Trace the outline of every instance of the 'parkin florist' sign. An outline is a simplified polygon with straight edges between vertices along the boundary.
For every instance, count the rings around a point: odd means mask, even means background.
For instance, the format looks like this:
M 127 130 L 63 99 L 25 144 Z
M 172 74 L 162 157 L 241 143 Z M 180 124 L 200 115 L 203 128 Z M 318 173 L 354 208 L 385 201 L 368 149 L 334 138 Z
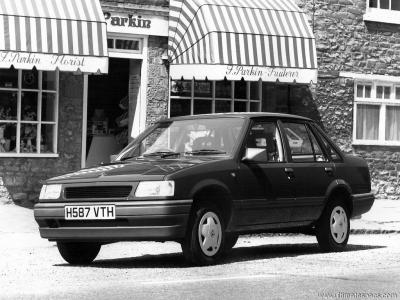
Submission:
M 54 70 L 57 68 L 62 71 L 77 71 L 78 69 L 84 72 L 96 72 L 99 70 L 103 73 L 107 73 L 108 62 L 101 57 L 77 56 L 52 54 L 34 53 L 24 52 L 0 51 L 0 68 L 8 68 L 12 65 L 18 69 L 31 69 L 35 67 L 39 70 Z

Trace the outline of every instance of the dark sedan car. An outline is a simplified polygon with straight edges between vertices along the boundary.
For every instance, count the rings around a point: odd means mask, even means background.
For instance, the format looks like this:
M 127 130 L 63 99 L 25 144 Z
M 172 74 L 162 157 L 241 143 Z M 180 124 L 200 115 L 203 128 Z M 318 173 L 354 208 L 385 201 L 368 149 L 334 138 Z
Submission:
M 34 213 L 42 237 L 56 242 L 62 257 L 71 264 L 85 264 L 94 260 L 103 244 L 121 241 L 176 241 L 181 243 L 184 256 L 189 262 L 202 265 L 214 263 L 234 246 L 240 234 L 259 232 L 302 232 L 315 234 L 322 251 L 339 251 L 345 248 L 349 237 L 351 217 L 361 215 L 370 209 L 374 201 L 367 164 L 363 159 L 342 153 L 312 120 L 297 116 L 281 114 L 241 113 L 191 116 L 162 120 L 144 132 L 121 152 L 113 163 L 49 179 L 42 188 L 39 203 L 35 206 Z

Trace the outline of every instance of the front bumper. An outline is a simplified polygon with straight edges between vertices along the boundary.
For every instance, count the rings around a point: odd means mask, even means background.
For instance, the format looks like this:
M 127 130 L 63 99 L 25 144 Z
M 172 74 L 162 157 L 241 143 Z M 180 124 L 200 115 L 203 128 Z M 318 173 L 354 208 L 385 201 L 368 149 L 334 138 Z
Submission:
M 184 237 L 192 203 L 192 200 L 158 200 L 156 201 L 144 201 L 92 202 L 66 203 L 40 203 L 34 206 L 34 215 L 35 219 L 38 224 L 41 237 L 51 240 L 88 241 L 108 242 L 150 240 L 157 241 L 176 240 Z M 64 213 L 64 207 L 71 204 L 76 205 L 95 205 L 114 204 L 116 207 L 116 219 L 112 220 L 65 220 Z

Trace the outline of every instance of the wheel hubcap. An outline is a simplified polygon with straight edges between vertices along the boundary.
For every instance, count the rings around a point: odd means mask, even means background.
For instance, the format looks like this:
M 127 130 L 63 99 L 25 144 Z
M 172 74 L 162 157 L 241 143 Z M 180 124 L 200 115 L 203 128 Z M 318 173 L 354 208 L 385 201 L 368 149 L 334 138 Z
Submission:
M 211 212 L 206 212 L 208 213 L 204 214 L 199 223 L 198 238 L 201 249 L 204 254 L 208 256 L 212 256 L 216 254 L 220 248 L 221 242 L 222 230 L 220 222 L 218 217 L 215 213 Z
M 348 223 L 347 216 L 345 210 L 340 206 L 336 206 L 333 210 L 331 214 L 330 222 L 330 226 L 331 234 L 335 242 L 340 243 L 344 242 L 347 236 L 348 230 Z

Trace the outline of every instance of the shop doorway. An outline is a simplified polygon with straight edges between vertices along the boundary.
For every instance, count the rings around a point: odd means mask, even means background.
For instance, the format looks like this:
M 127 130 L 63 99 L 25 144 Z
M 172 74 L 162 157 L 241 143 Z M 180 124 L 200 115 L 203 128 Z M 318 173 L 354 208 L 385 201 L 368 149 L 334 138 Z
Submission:
M 110 162 L 110 156 L 119 152 L 128 142 L 129 112 L 129 94 L 130 88 L 129 84 L 131 60 L 118 58 L 110 58 L 109 63 L 109 73 L 106 75 L 92 75 L 88 77 L 88 95 L 87 118 L 86 158 L 86 167 L 90 167 L 102 163 Z

